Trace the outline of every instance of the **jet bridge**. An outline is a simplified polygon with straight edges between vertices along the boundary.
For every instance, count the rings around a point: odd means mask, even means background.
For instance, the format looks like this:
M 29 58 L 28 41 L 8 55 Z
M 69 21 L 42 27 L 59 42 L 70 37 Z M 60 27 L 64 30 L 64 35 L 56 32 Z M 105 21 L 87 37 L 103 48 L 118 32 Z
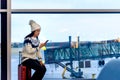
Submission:
M 58 64 L 62 67 L 64 68 L 65 66 L 66 65 L 61 63 L 64 62 L 68 62 L 70 63 L 70 67 L 66 69 L 66 70 L 70 71 L 72 76 L 77 77 L 82 77 L 82 73 L 80 69 L 80 62 L 81 60 L 92 59 L 92 60 L 99 59 L 109 58 L 116 57 L 116 58 L 120 57 L 120 42 L 115 40 L 98 41 L 79 41 L 79 36 L 77 42 L 72 42 L 71 40 L 71 36 L 69 36 L 69 41 L 67 42 L 56 42 L 48 43 L 46 47 L 48 48 L 44 51 L 45 59 L 45 63 L 48 64 L 54 63 Z M 78 61 L 79 69 L 78 73 L 77 71 L 76 73 L 73 69 L 73 61 Z M 75 46 L 71 45 L 71 43 L 75 43 Z M 78 43 L 78 44 L 76 48 L 76 43 Z

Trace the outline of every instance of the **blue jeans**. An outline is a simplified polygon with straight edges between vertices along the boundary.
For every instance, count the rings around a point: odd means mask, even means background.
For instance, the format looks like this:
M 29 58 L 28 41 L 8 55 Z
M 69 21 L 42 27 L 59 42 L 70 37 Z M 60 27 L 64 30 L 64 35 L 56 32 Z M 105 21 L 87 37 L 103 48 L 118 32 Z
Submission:
M 21 64 L 28 67 L 36 71 L 34 73 L 30 80 L 42 80 L 43 76 L 44 77 L 46 70 L 46 69 L 45 65 L 40 65 L 40 62 L 38 60 L 30 59 L 29 59 L 25 61 Z

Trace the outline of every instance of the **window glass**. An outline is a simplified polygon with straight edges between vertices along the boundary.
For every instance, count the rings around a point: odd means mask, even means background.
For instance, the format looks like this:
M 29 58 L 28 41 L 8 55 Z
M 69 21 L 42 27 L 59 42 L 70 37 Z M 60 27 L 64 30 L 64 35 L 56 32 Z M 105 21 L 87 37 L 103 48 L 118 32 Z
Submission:
M 11 0 L 12 2 L 12 9 L 34 9 L 32 8 L 37 9 L 120 9 L 120 4 L 119 6 L 120 0 L 30 0 L 29 2 L 24 0 Z
M 30 33 L 31 32 L 31 28 L 29 24 L 29 20 L 33 19 L 34 20 L 41 26 L 41 32 L 39 38 L 42 43 L 48 39 L 51 42 L 60 42 L 69 41 L 69 36 L 72 36 L 72 41 L 76 41 L 76 36 L 80 36 L 80 41 L 95 41 L 108 40 L 115 39 L 119 37 L 120 37 L 119 27 L 120 25 L 119 23 L 120 19 L 120 14 L 12 14 L 12 26 L 11 30 L 12 52 L 12 65 L 11 69 L 12 75 L 12 80 L 17 80 L 17 72 L 19 61 L 19 51 L 22 50 L 22 44 L 24 40 L 24 37 Z M 47 70 L 45 77 L 46 78 L 61 78 L 61 72 L 62 74 L 63 69 L 61 67 L 57 67 L 57 69 L 54 64 L 46 64 Z M 43 53 L 42 53 L 43 55 L 45 54 Z M 69 74 L 69 73 L 70 72 L 66 73 Z M 59 74 L 60 76 L 58 76 Z M 57 70 L 59 71 L 56 71 Z M 59 73 L 56 73 L 57 72 Z
M 119 37 L 120 33 L 119 32 L 119 28 L 120 14 L 12 14 L 12 22 L 13 20 L 12 27 L 12 41 L 14 42 L 18 42 L 23 41 L 24 36 L 25 36 L 31 32 L 29 24 L 29 20 L 32 19 L 34 20 L 41 25 L 42 29 L 40 36 L 40 38 L 41 40 L 48 39 L 50 40 L 59 42 L 60 41 L 64 41 L 68 40 L 68 36 L 71 36 L 76 37 L 78 35 L 80 36 L 81 40 L 87 40 L 91 41 L 98 40 L 107 40 Z M 77 40 L 75 39 L 73 38 L 73 40 Z M 19 34 L 19 39 L 18 37 Z

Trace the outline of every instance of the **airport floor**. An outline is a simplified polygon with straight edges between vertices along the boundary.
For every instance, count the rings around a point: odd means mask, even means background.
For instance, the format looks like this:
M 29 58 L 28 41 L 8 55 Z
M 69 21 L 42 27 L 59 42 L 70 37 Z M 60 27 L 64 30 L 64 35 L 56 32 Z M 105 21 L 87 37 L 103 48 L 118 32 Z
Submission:
M 70 79 L 66 79 L 54 78 L 45 78 L 42 80 L 97 80 L 95 79 L 86 79 L 78 78 L 74 79 L 76 78 Z

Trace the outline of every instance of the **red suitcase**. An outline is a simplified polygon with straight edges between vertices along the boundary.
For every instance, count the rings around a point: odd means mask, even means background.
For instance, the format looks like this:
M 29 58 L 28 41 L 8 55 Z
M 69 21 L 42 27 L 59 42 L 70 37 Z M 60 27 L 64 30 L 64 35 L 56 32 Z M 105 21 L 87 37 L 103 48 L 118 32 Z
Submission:
M 21 58 L 20 51 L 19 53 L 19 59 L 18 72 L 18 80 L 30 80 L 31 76 L 31 69 L 25 66 L 21 65 L 21 60 L 20 62 Z
M 30 80 L 31 76 L 31 69 L 26 67 L 27 66 L 24 66 L 20 64 L 19 66 L 18 64 L 18 80 Z

